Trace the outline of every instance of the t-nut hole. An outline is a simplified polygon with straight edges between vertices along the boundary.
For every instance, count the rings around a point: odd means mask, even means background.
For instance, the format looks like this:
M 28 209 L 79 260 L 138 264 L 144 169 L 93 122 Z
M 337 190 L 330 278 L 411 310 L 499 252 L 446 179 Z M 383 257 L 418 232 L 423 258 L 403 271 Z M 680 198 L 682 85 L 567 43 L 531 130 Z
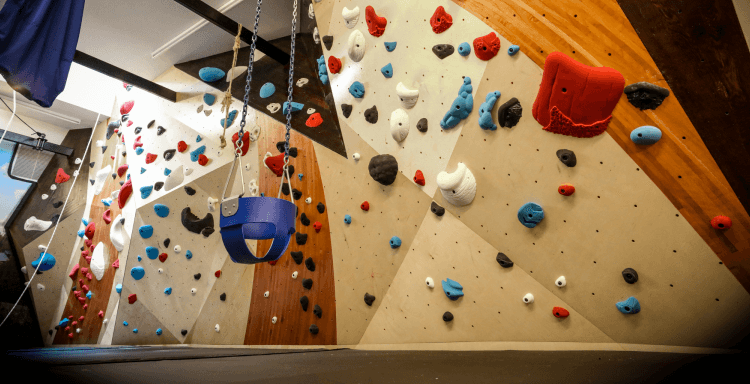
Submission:
M 721 228 L 725 227 L 724 226 L 724 224 L 720 223 L 717 225 Z
M 630 307 L 626 306 L 623 308 L 627 311 L 630 311 Z
M 638 133 L 637 135 L 638 137 L 642 137 L 642 133 Z
M 565 93 L 567 92 L 567 89 L 566 88 L 562 88 L 562 92 Z

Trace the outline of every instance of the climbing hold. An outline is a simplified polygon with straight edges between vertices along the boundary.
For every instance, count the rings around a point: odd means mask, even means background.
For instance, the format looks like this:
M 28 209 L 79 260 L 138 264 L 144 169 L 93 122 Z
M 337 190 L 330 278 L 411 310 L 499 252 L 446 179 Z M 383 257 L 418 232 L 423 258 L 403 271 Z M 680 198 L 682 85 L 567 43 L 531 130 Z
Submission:
M 93 238 L 96 228 L 95 222 L 92 221 L 88 223 L 87 227 L 86 225 L 85 233 L 86 237 L 90 240 Z
M 127 101 L 122 104 L 120 108 L 120 114 L 123 115 L 129 114 L 132 109 L 134 105 L 134 101 Z
M 138 147 L 134 149 L 136 150 L 135 151 L 136 155 L 140 155 L 141 154 L 145 151 L 144 150 L 142 147 Z
M 303 109 L 304 105 L 300 103 L 296 102 L 292 102 L 291 105 L 292 106 L 291 111 L 293 112 L 297 112 Z M 287 113 L 288 108 L 289 104 L 288 102 L 284 102 L 283 106 L 283 110 L 282 113 L 286 115 Z
M 529 228 L 533 228 L 542 221 L 544 217 L 544 213 L 543 208 L 539 205 L 535 203 L 530 202 L 523 205 L 519 210 L 517 216 L 521 224 Z
M 444 207 L 443 207 L 439 205 L 435 202 L 433 201 L 431 204 L 431 212 L 437 216 L 440 217 L 444 215 L 445 211 Z
M 452 16 L 446 12 L 443 6 L 438 6 L 432 16 L 430 20 L 430 24 L 434 33 L 439 34 L 445 31 L 450 28 L 453 22 L 452 20 Z
M 711 220 L 711 224 L 714 229 L 722 230 L 731 228 L 732 224 L 732 220 L 728 217 L 727 216 L 719 215 L 720 216 L 716 216 Z
M 636 271 L 631 268 L 627 268 L 622 271 L 622 275 L 625 281 L 629 284 L 633 284 L 637 282 L 638 280 L 638 275 Z
M 204 145 L 190 152 L 190 155 L 191 161 L 195 162 L 199 160 L 199 156 L 202 154 L 204 154 L 206 147 L 205 145 Z
M 566 285 L 566 280 L 564 276 L 560 276 L 555 282 L 556 286 L 561 287 L 567 286 Z
M 193 256 L 192 252 L 189 250 L 187 250 L 185 255 L 188 260 L 190 260 Z
M 508 53 L 509 56 L 513 56 L 516 54 L 520 51 L 520 47 L 517 45 L 511 45 L 508 49 L 507 53 Z
M 569 316 L 569 311 L 564 308 L 560 307 L 554 307 L 552 313 L 553 311 L 553 315 L 558 318 L 565 318 Z
M 59 168 L 56 175 L 55 179 L 55 183 L 59 184 L 68 181 L 70 178 L 70 176 L 66 174 L 64 170 L 61 168 Z
M 514 263 L 512 261 L 508 256 L 503 253 L 498 253 L 496 257 L 496 261 L 504 268 L 508 268 L 512 267 Z
M 213 95 L 209 93 L 205 93 L 203 97 L 203 101 L 208 105 L 211 106 L 214 104 L 216 97 Z
M 164 182 L 156 182 L 154 185 L 154 190 L 158 191 L 164 186 Z
M 247 153 L 249 149 L 250 137 L 250 133 L 249 131 L 245 131 L 242 138 L 241 156 L 245 156 Z M 237 150 L 237 142 L 239 138 L 238 133 L 239 135 L 239 132 L 235 132 L 232 137 L 232 141 L 235 151 Z
M 156 154 L 148 153 L 147 152 L 145 163 L 148 164 L 153 163 L 158 157 Z
M 292 274 L 292 278 L 295 279 L 297 278 L 298 274 L 297 270 L 296 272 L 295 270 Z
M 120 120 L 116 120 L 114 121 L 109 123 L 108 126 L 106 134 L 106 140 L 109 140 L 115 132 L 115 130 L 119 128 L 121 126 L 121 122 Z M 101 147 L 105 148 L 107 147 L 103 145 L 103 141 Z M 100 146 L 99 141 L 97 141 L 97 145 Z M 103 150 L 102 154 L 103 152 L 104 154 L 104 149 Z
M 378 113 L 377 108 L 374 104 L 373 107 L 366 109 L 364 113 L 365 119 L 369 123 L 373 124 L 377 123 L 378 119 Z
M 102 217 L 105 222 L 105 224 L 109 225 L 110 224 L 112 220 L 111 215 L 111 211 L 112 210 L 108 209 L 103 213 L 103 215 Z
M 309 332 L 314 335 L 318 334 L 319 333 L 319 329 L 317 325 L 316 324 L 312 324 L 309 328 Z
M 133 148 L 134 150 L 138 148 L 143 146 L 143 144 L 141 141 L 141 136 L 138 136 L 135 140 L 133 144 Z
M 361 61 L 365 53 L 366 49 L 366 45 L 365 39 L 362 33 L 358 30 L 354 30 L 350 35 L 348 39 L 348 55 L 352 60 L 353 62 L 357 62 Z
M 364 211 L 369 211 L 370 205 L 368 201 L 364 201 L 360 206 L 360 208 Z
M 368 293 L 365 293 L 364 298 L 365 303 L 369 306 L 372 306 L 373 303 L 376 298 L 376 297 Z
M 334 56 L 330 56 L 328 60 L 328 68 L 331 73 L 336 74 L 340 72 L 342 65 L 341 60 Z
M 473 103 L 471 79 L 468 76 L 463 78 L 463 83 L 459 90 L 457 98 L 453 102 L 450 108 L 441 121 L 440 124 L 443 129 L 447 129 L 455 127 L 460 121 L 468 117 L 473 108 Z
M 267 98 L 271 96 L 275 93 L 275 86 L 272 82 L 267 82 L 261 87 L 260 92 L 260 97 L 263 98 Z
M 432 52 L 441 60 L 453 54 L 455 50 L 456 49 L 452 46 L 454 45 L 446 44 L 437 44 L 432 47 Z
M 229 113 L 228 120 L 227 118 L 225 123 L 225 118 L 220 119 L 220 127 L 225 128 L 231 127 L 233 124 L 237 115 L 238 111 L 237 110 L 233 110 Z
M 347 214 L 344 218 L 344 222 L 347 224 L 351 224 L 351 216 Z
M 176 170 L 176 172 L 169 173 L 166 179 L 165 184 L 165 191 L 169 191 L 175 188 L 181 184 L 184 180 L 183 165 L 180 165 Z
M 347 118 L 351 115 L 352 109 L 352 105 L 347 104 L 343 104 L 341 105 L 342 113 L 346 119 Z
M 403 83 L 399 82 L 396 88 L 397 95 L 400 97 L 401 104 L 404 108 L 409 109 L 413 107 L 417 103 L 419 95 L 419 89 L 410 89 L 406 87 Z
M 137 301 L 137 295 L 135 293 L 128 295 L 128 300 L 129 304 L 132 304 Z
M 140 266 L 132 267 L 130 272 L 132 277 L 136 280 L 140 280 L 141 279 L 145 276 L 145 272 L 144 268 Z
M 186 142 L 181 140 L 181 141 L 178 142 L 177 149 L 178 152 L 182 153 L 186 150 L 188 146 L 187 146 Z
M 382 67 L 381 70 L 382 75 L 387 78 L 392 78 L 393 74 L 393 68 L 391 63 L 388 63 L 388 64 Z
M 485 130 L 496 130 L 497 128 L 493 121 L 491 114 L 492 109 L 497 101 L 502 94 L 498 91 L 489 92 L 486 97 L 485 102 L 480 105 L 479 113 L 479 117 L 478 121 L 481 128 Z
M 45 199 L 49 198 L 49 195 L 45 194 L 42 194 L 41 199 L 43 200 L 47 200 Z
M 395 180 L 398 174 L 398 162 L 391 154 L 384 154 L 372 157 L 369 163 L 368 168 L 370 176 L 376 181 L 384 185 L 391 185 Z
M 349 88 L 349 90 L 350 94 L 356 98 L 361 98 L 365 95 L 365 90 L 364 86 L 361 82 L 357 81 L 355 81 Z
M 306 243 L 308 236 L 308 234 L 303 234 L 299 232 L 297 232 L 295 233 L 296 241 L 297 245 L 303 245 Z
M 201 278 L 201 274 L 199 273 L 195 274 L 194 273 L 194 278 L 195 280 L 199 280 Z
M 113 261 L 112 267 L 116 269 L 118 269 L 120 265 L 119 260 L 118 258 L 117 261 L 116 259 L 114 263 Z
M 463 56 L 464 57 L 468 56 L 471 52 L 471 46 L 466 42 L 464 42 L 459 45 L 458 50 L 459 55 Z
M 319 221 L 315 221 L 317 222 L 313 223 L 313 228 L 315 229 L 316 233 L 319 233 L 322 227 L 322 225 Z
M 202 81 L 210 83 L 217 81 L 225 77 L 225 72 L 222 70 L 217 68 L 209 67 L 204 67 L 199 70 L 199 77 Z
M 639 301 L 634 297 L 632 296 L 627 299 L 623 301 L 616 303 L 616 306 L 619 311 L 624 314 L 635 314 L 639 313 L 641 309 Z
M 315 264 L 312 258 L 310 257 L 308 257 L 305 261 L 305 265 L 309 271 L 313 272 L 314 270 L 315 272 Z
M 422 132 L 423 133 L 427 131 L 428 127 L 428 121 L 426 118 L 422 118 L 418 121 L 417 126 L 418 131 Z
M 322 41 L 327 50 L 329 50 L 330 52 L 334 39 L 334 37 L 330 35 L 326 35 L 322 37 Z
M 32 268 L 36 269 L 40 272 L 47 271 L 54 267 L 56 263 L 56 259 L 52 254 L 44 252 L 40 252 L 39 257 L 31 263 Z
M 316 62 L 318 66 L 318 75 L 321 81 L 324 85 L 328 84 L 328 74 L 325 63 L 325 59 L 324 55 L 321 55 L 317 60 L 316 58 Z
M 316 304 L 314 307 L 313 311 L 314 315 L 318 317 L 318 318 L 322 318 L 322 308 L 318 305 Z
M 460 297 L 464 296 L 463 287 L 457 282 L 448 278 L 441 282 L 444 292 L 448 298 L 452 300 L 456 300 Z
M 189 186 L 185 186 L 184 189 L 186 193 L 190 196 L 191 196 L 195 195 L 196 191 L 196 190 Z
M 302 284 L 303 287 L 308 290 L 312 288 L 313 283 L 312 279 L 308 279 L 310 278 L 306 279 L 303 279 Z
M 534 302 L 534 297 L 531 293 L 527 293 L 527 294 L 523 296 L 523 302 L 527 304 L 530 304 Z
M 182 336 L 186 336 L 188 332 L 186 329 L 182 329 L 181 332 Z
M 279 155 L 274 156 L 270 156 L 270 153 L 267 153 L 264 163 L 275 175 L 280 177 L 283 173 L 284 157 L 284 153 L 280 153 Z
M 500 48 L 501 43 L 495 32 L 491 32 L 487 35 L 476 38 L 473 42 L 474 51 L 476 56 L 480 59 L 486 61 L 492 59 L 498 52 Z
M 146 254 L 149 259 L 154 260 L 158 257 L 158 249 L 154 247 L 150 246 L 149 246 L 147 247 L 146 248 Z
M 558 188 L 558 192 L 562 195 L 566 196 L 570 196 L 575 192 L 575 188 L 572 184 L 566 183 L 565 184 L 561 184 Z
M 190 207 L 187 207 L 182 210 L 181 217 L 181 221 L 184 227 L 190 231 L 197 234 L 201 233 L 204 229 L 208 228 L 212 228 L 214 223 L 213 216 L 211 213 L 207 213 L 203 219 L 200 219 L 192 213 Z
M 192 288 L 191 290 L 191 294 L 193 294 L 193 295 L 197 293 L 197 288 Z
M 454 318 L 453 314 L 451 312 L 447 311 L 443 314 L 442 318 L 444 322 L 449 322 L 453 320 Z
M 121 293 L 122 291 L 122 284 L 117 284 L 115 288 L 117 293 Z
M 445 200 L 456 206 L 464 206 L 472 202 L 476 194 L 476 180 L 472 172 L 462 163 L 458 163 L 456 171 L 452 173 L 448 173 L 444 171 L 439 173 L 437 177 L 437 184 Z
M 166 205 L 162 204 L 155 204 L 154 206 L 154 210 L 157 215 L 158 216 L 164 218 L 168 216 L 169 214 L 169 209 Z
M 53 221 L 44 221 L 37 219 L 34 215 L 28 218 L 24 224 L 24 231 L 45 231 L 51 227 Z
M 631 140 L 636 144 L 643 145 L 648 145 L 656 143 L 661 138 L 662 134 L 661 130 L 656 127 L 652 126 L 642 126 L 633 130 L 630 135 Z
M 394 51 L 397 45 L 397 42 L 384 42 L 384 45 L 387 52 L 391 52 Z
M 297 265 L 299 265 L 302 263 L 303 259 L 303 253 L 300 251 L 292 251 L 291 254 L 292 259 L 294 260 Z
M 503 104 L 498 108 L 498 122 L 501 127 L 510 128 L 514 127 L 519 121 L 522 115 L 522 107 L 518 99 L 514 97 Z
M 153 234 L 153 227 L 150 225 L 142 225 L 144 226 L 140 226 L 138 231 L 142 238 L 146 239 L 150 238 Z
M 323 123 L 323 121 L 322 117 L 319 113 L 315 113 L 311 115 L 310 115 L 306 121 L 305 125 L 309 127 L 317 127 Z
M 157 135 L 160 136 L 167 131 L 166 130 L 164 127 L 160 126 L 158 126 L 157 129 Z
M 343 6 L 342 13 L 342 17 L 344 18 L 346 27 L 350 29 L 354 28 L 358 22 L 358 19 L 360 14 L 360 10 L 358 6 L 350 10 Z
M 624 91 L 630 103 L 641 110 L 650 109 L 655 109 L 660 106 L 664 99 L 670 95 L 670 91 L 657 85 L 646 82 L 638 82 L 624 87 Z
M 325 209 L 325 206 L 321 203 L 323 202 L 319 202 L 316 207 L 316 208 L 320 214 L 324 213 Z
M 560 161 L 564 164 L 569 167 L 574 167 L 577 163 L 576 155 L 573 151 L 565 149 L 561 149 L 556 152 L 556 155 Z
M 413 179 L 416 184 L 423 186 L 425 185 L 425 179 L 423 174 L 421 170 L 417 170 Z
M 163 154 L 164 159 L 167 161 L 171 160 L 174 156 L 176 152 L 176 149 L 168 149 L 170 150 L 166 150 Z
M 319 32 L 317 26 L 315 28 L 314 26 L 313 37 L 315 44 L 319 44 L 320 42 L 320 37 Z
M 434 281 L 431 277 L 427 277 L 425 281 L 426 285 L 430 288 L 434 288 Z
M 377 15 L 373 7 L 368 5 L 365 11 L 366 17 L 366 21 L 368 26 L 368 30 L 370 34 L 376 37 L 380 37 L 384 32 L 387 25 L 387 18 L 383 17 Z

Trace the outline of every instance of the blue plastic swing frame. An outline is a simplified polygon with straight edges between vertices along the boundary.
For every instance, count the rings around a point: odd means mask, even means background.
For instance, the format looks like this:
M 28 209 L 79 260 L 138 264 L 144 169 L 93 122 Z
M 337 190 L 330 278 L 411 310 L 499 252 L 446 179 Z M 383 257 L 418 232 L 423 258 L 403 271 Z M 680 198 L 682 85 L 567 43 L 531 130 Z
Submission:
M 272 197 L 242 197 L 225 201 L 222 205 L 237 201 L 237 210 L 233 215 L 225 217 L 222 211 L 220 218 L 220 231 L 224 245 L 233 262 L 244 264 L 253 264 L 277 260 L 285 253 L 291 240 L 291 236 L 296 232 L 296 207 L 291 201 Z M 265 255 L 261 258 L 256 257 L 246 244 L 245 239 L 264 240 L 273 238 L 273 243 Z

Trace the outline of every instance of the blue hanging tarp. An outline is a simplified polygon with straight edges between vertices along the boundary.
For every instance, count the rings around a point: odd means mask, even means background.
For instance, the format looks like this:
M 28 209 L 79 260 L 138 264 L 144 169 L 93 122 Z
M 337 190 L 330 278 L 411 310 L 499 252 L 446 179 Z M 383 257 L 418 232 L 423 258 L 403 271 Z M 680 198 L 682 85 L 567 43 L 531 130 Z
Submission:
M 85 0 L 8 0 L 0 12 L 0 73 L 15 90 L 43 107 L 50 107 L 58 95 L 64 90 L 70 67 L 74 57 L 79 36 Z

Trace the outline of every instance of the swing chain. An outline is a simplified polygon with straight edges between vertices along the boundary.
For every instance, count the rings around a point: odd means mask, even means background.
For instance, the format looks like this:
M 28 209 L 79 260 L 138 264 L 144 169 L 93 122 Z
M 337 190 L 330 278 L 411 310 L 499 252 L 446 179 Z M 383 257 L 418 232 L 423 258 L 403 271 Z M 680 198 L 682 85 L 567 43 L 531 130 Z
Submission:
M 287 120 L 286 126 L 285 143 L 284 168 L 287 169 L 289 161 L 289 150 L 290 138 L 291 120 L 293 93 L 293 77 L 294 71 L 296 27 L 298 1 L 294 0 L 291 41 L 290 66 L 288 84 L 288 93 L 286 121 Z

